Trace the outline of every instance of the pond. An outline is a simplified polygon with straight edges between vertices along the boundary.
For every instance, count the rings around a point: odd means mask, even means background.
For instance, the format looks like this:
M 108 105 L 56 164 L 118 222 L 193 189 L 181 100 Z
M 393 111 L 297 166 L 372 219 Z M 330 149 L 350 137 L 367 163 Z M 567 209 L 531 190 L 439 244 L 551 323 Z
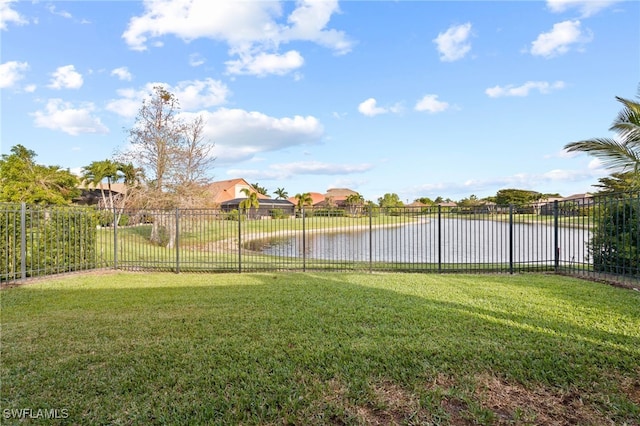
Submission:
M 439 227 L 437 220 L 426 220 L 397 227 L 384 227 L 348 232 L 316 232 L 299 235 L 262 240 L 258 248 L 263 253 L 276 256 L 299 257 L 328 260 L 390 262 L 427 263 L 474 263 L 482 264 L 512 262 L 529 263 L 553 263 L 555 258 L 554 240 L 554 226 L 538 223 L 534 224 L 516 223 L 511 230 L 508 222 L 485 220 L 456 219 L 442 219 Z M 558 228 L 558 250 L 560 263 L 588 263 L 587 244 L 591 236 L 587 230 L 572 228 Z

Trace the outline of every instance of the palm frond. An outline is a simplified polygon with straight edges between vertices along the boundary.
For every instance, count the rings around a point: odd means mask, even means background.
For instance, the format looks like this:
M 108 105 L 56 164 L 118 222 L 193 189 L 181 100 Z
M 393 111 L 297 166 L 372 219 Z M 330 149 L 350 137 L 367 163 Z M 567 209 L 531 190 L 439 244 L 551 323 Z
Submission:
M 640 103 L 627 99 L 619 97 L 615 98 L 625 106 L 618 114 L 609 130 L 616 132 L 623 141 L 634 143 L 638 142 L 640 139 Z
M 640 170 L 640 153 L 627 144 L 608 138 L 594 138 L 592 139 L 574 142 L 565 145 L 565 149 L 569 152 L 584 152 L 594 156 L 602 160 L 606 168 L 613 169 L 626 170 L 630 169 L 635 170 Z

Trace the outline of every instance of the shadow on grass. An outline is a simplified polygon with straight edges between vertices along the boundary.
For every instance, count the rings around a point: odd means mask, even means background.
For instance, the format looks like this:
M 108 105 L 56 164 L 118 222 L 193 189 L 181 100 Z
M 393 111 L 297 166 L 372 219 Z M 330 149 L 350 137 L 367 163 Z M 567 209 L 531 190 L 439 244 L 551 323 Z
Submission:
M 455 418 L 444 405 L 456 394 L 468 416 L 478 421 L 483 417 L 480 403 L 472 401 L 473 378 L 485 374 L 528 387 L 542 386 L 561 392 L 571 389 L 585 395 L 585 403 L 605 412 L 609 419 L 640 422 L 640 407 L 618 385 L 621 378 L 637 378 L 640 369 L 640 335 L 598 328 L 597 323 L 582 325 L 539 309 L 513 309 L 515 305 L 494 299 L 480 307 L 432 294 L 414 295 L 341 279 L 340 275 L 272 274 L 247 274 L 247 285 L 45 290 L 25 288 L 2 293 L 2 407 L 68 408 L 70 423 L 266 423 L 349 423 L 367 420 L 360 407 L 384 410 L 374 392 L 379 383 L 392 383 L 412 393 L 418 402 L 411 406 L 430 420 Z M 602 303 L 613 315 L 618 308 L 638 322 L 640 311 L 607 301 Z M 429 385 L 439 377 L 452 377 L 450 386 L 435 389 Z M 212 275 L 210 281 L 225 280 L 224 276 Z

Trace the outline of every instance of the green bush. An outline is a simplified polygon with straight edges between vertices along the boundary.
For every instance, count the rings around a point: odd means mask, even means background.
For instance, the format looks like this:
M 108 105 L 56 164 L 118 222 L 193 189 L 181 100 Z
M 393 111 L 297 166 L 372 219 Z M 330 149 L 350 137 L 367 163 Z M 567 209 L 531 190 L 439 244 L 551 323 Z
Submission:
M 283 219 L 286 217 L 285 213 L 283 209 L 276 208 L 269 210 L 269 214 L 272 219 Z
M 24 267 L 28 276 L 36 276 L 96 268 L 96 246 L 98 215 L 95 210 L 88 208 L 56 207 L 45 207 L 27 206 L 24 226 L 25 232 L 24 239 L 26 246 L 22 247 L 22 231 L 20 205 L 3 205 L 0 209 L 0 236 L 5 244 L 0 245 L 0 280 L 21 279 L 22 259 L 23 249 L 25 254 L 25 262 Z
M 631 199 L 615 200 L 606 204 L 596 219 L 596 225 L 590 245 L 595 270 L 601 272 L 621 273 L 631 275 L 640 275 L 640 198 Z

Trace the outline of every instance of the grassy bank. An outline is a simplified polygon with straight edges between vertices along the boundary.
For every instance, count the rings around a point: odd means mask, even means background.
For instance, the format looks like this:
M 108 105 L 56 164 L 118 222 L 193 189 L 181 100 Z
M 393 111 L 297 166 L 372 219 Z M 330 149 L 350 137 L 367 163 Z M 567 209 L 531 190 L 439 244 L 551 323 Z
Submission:
M 1 396 L 2 423 L 16 423 L 17 409 L 58 410 L 60 423 L 77 424 L 376 424 L 404 423 L 473 424 L 640 424 L 640 293 L 563 277 L 539 275 L 501 276 L 395 274 L 254 274 L 196 275 L 107 273 L 53 279 L 0 292 L 2 336 Z

